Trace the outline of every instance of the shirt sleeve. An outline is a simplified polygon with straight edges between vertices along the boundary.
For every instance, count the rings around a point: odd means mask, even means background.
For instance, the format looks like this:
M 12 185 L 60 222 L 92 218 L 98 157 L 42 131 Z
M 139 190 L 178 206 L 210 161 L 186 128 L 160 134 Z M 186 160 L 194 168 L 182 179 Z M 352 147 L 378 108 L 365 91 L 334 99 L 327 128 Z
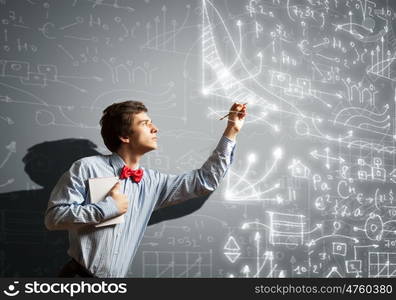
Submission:
M 114 217 L 118 215 L 118 210 L 113 199 L 109 196 L 95 204 L 91 203 L 87 203 L 87 189 L 84 168 L 81 160 L 74 162 L 70 169 L 62 175 L 58 182 L 51 192 L 47 208 L 45 214 L 45 225 L 48 230 L 66 230 L 76 228 L 80 226 L 92 224 L 97 224 Z
M 232 162 L 236 143 L 223 135 L 217 146 L 210 156 L 202 166 L 201 168 L 179 175 L 160 174 L 159 182 L 159 189 L 160 193 L 156 204 L 155 209 L 174 204 L 193 198 L 206 195 L 215 190 L 219 185 L 221 180 L 225 175 Z

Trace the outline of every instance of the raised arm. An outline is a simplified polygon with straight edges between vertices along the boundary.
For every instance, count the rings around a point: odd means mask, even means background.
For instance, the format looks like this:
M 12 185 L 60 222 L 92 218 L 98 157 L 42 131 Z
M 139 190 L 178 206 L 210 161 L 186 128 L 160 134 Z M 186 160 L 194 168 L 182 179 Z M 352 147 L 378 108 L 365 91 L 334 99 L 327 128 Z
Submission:
M 171 175 L 159 174 L 159 187 L 160 193 L 155 207 L 156 209 L 181 202 L 192 198 L 204 196 L 212 192 L 218 187 L 221 180 L 225 175 L 232 161 L 235 145 L 236 137 L 243 125 L 244 119 L 246 115 L 246 105 L 235 103 L 231 108 L 229 113 L 227 127 L 216 148 L 201 168 L 179 175 Z

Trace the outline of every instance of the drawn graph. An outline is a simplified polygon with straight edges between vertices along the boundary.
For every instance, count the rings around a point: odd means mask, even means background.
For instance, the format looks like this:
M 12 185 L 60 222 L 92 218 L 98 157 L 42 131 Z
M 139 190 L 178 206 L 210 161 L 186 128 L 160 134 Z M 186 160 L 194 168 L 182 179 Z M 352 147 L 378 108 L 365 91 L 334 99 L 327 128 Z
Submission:
M 369 277 L 378 278 L 396 278 L 396 253 L 388 252 L 369 252 Z
M 212 251 L 206 252 L 189 252 L 155 251 L 144 251 L 143 256 L 143 277 L 158 277 L 156 278 L 165 277 L 178 278 L 201 277 L 212 277 Z

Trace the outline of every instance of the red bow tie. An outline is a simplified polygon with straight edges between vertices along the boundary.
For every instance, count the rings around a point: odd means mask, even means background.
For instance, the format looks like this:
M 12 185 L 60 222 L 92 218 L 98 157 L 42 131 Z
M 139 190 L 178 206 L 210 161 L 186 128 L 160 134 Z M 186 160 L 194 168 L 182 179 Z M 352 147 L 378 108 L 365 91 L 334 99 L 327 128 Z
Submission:
M 124 166 L 122 170 L 120 175 L 120 179 L 123 179 L 131 177 L 134 182 L 139 183 L 141 180 L 143 176 L 143 170 L 141 169 L 134 170 L 129 168 L 128 166 Z

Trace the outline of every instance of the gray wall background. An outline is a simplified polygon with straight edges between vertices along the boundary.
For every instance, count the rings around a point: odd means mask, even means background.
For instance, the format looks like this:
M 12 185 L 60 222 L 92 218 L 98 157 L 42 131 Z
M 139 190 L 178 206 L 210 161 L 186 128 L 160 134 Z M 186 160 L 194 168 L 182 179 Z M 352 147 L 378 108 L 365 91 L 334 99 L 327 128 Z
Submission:
M 203 12 L 209 20 L 219 56 L 239 83 L 244 85 L 258 102 L 249 106 L 248 121 L 239 137 L 232 171 L 219 188 L 199 210 L 185 217 L 161 222 L 149 227 L 130 270 L 130 277 L 332 277 L 396 277 L 396 238 L 394 223 L 396 209 L 393 204 L 394 137 L 395 133 L 394 4 L 383 1 L 212 1 L 106 1 L 76 0 L 72 1 L 2 0 L 0 4 L 0 128 L 1 132 L 0 165 L 0 276 L 53 276 L 66 260 L 67 238 L 66 233 L 46 232 L 42 216 L 51 189 L 59 177 L 75 159 L 97 153 L 108 153 L 102 142 L 98 121 L 104 108 L 112 103 L 129 99 L 141 100 L 148 106 L 150 115 L 159 129 L 159 149 L 144 157 L 143 166 L 171 173 L 180 173 L 200 166 L 215 146 L 226 124 L 217 118 L 226 112 L 234 100 L 245 102 L 242 96 L 231 97 L 218 73 L 203 49 Z M 282 149 L 282 159 L 276 160 L 273 153 L 277 147 Z M 231 44 L 239 46 L 242 39 L 241 56 L 237 56 Z M 257 77 L 252 80 L 241 62 Z M 278 109 L 268 108 L 267 102 L 277 105 Z M 203 87 L 209 89 L 207 96 L 202 93 Z M 237 198 L 229 194 L 239 190 Z M 295 169 L 301 162 L 306 168 Z

